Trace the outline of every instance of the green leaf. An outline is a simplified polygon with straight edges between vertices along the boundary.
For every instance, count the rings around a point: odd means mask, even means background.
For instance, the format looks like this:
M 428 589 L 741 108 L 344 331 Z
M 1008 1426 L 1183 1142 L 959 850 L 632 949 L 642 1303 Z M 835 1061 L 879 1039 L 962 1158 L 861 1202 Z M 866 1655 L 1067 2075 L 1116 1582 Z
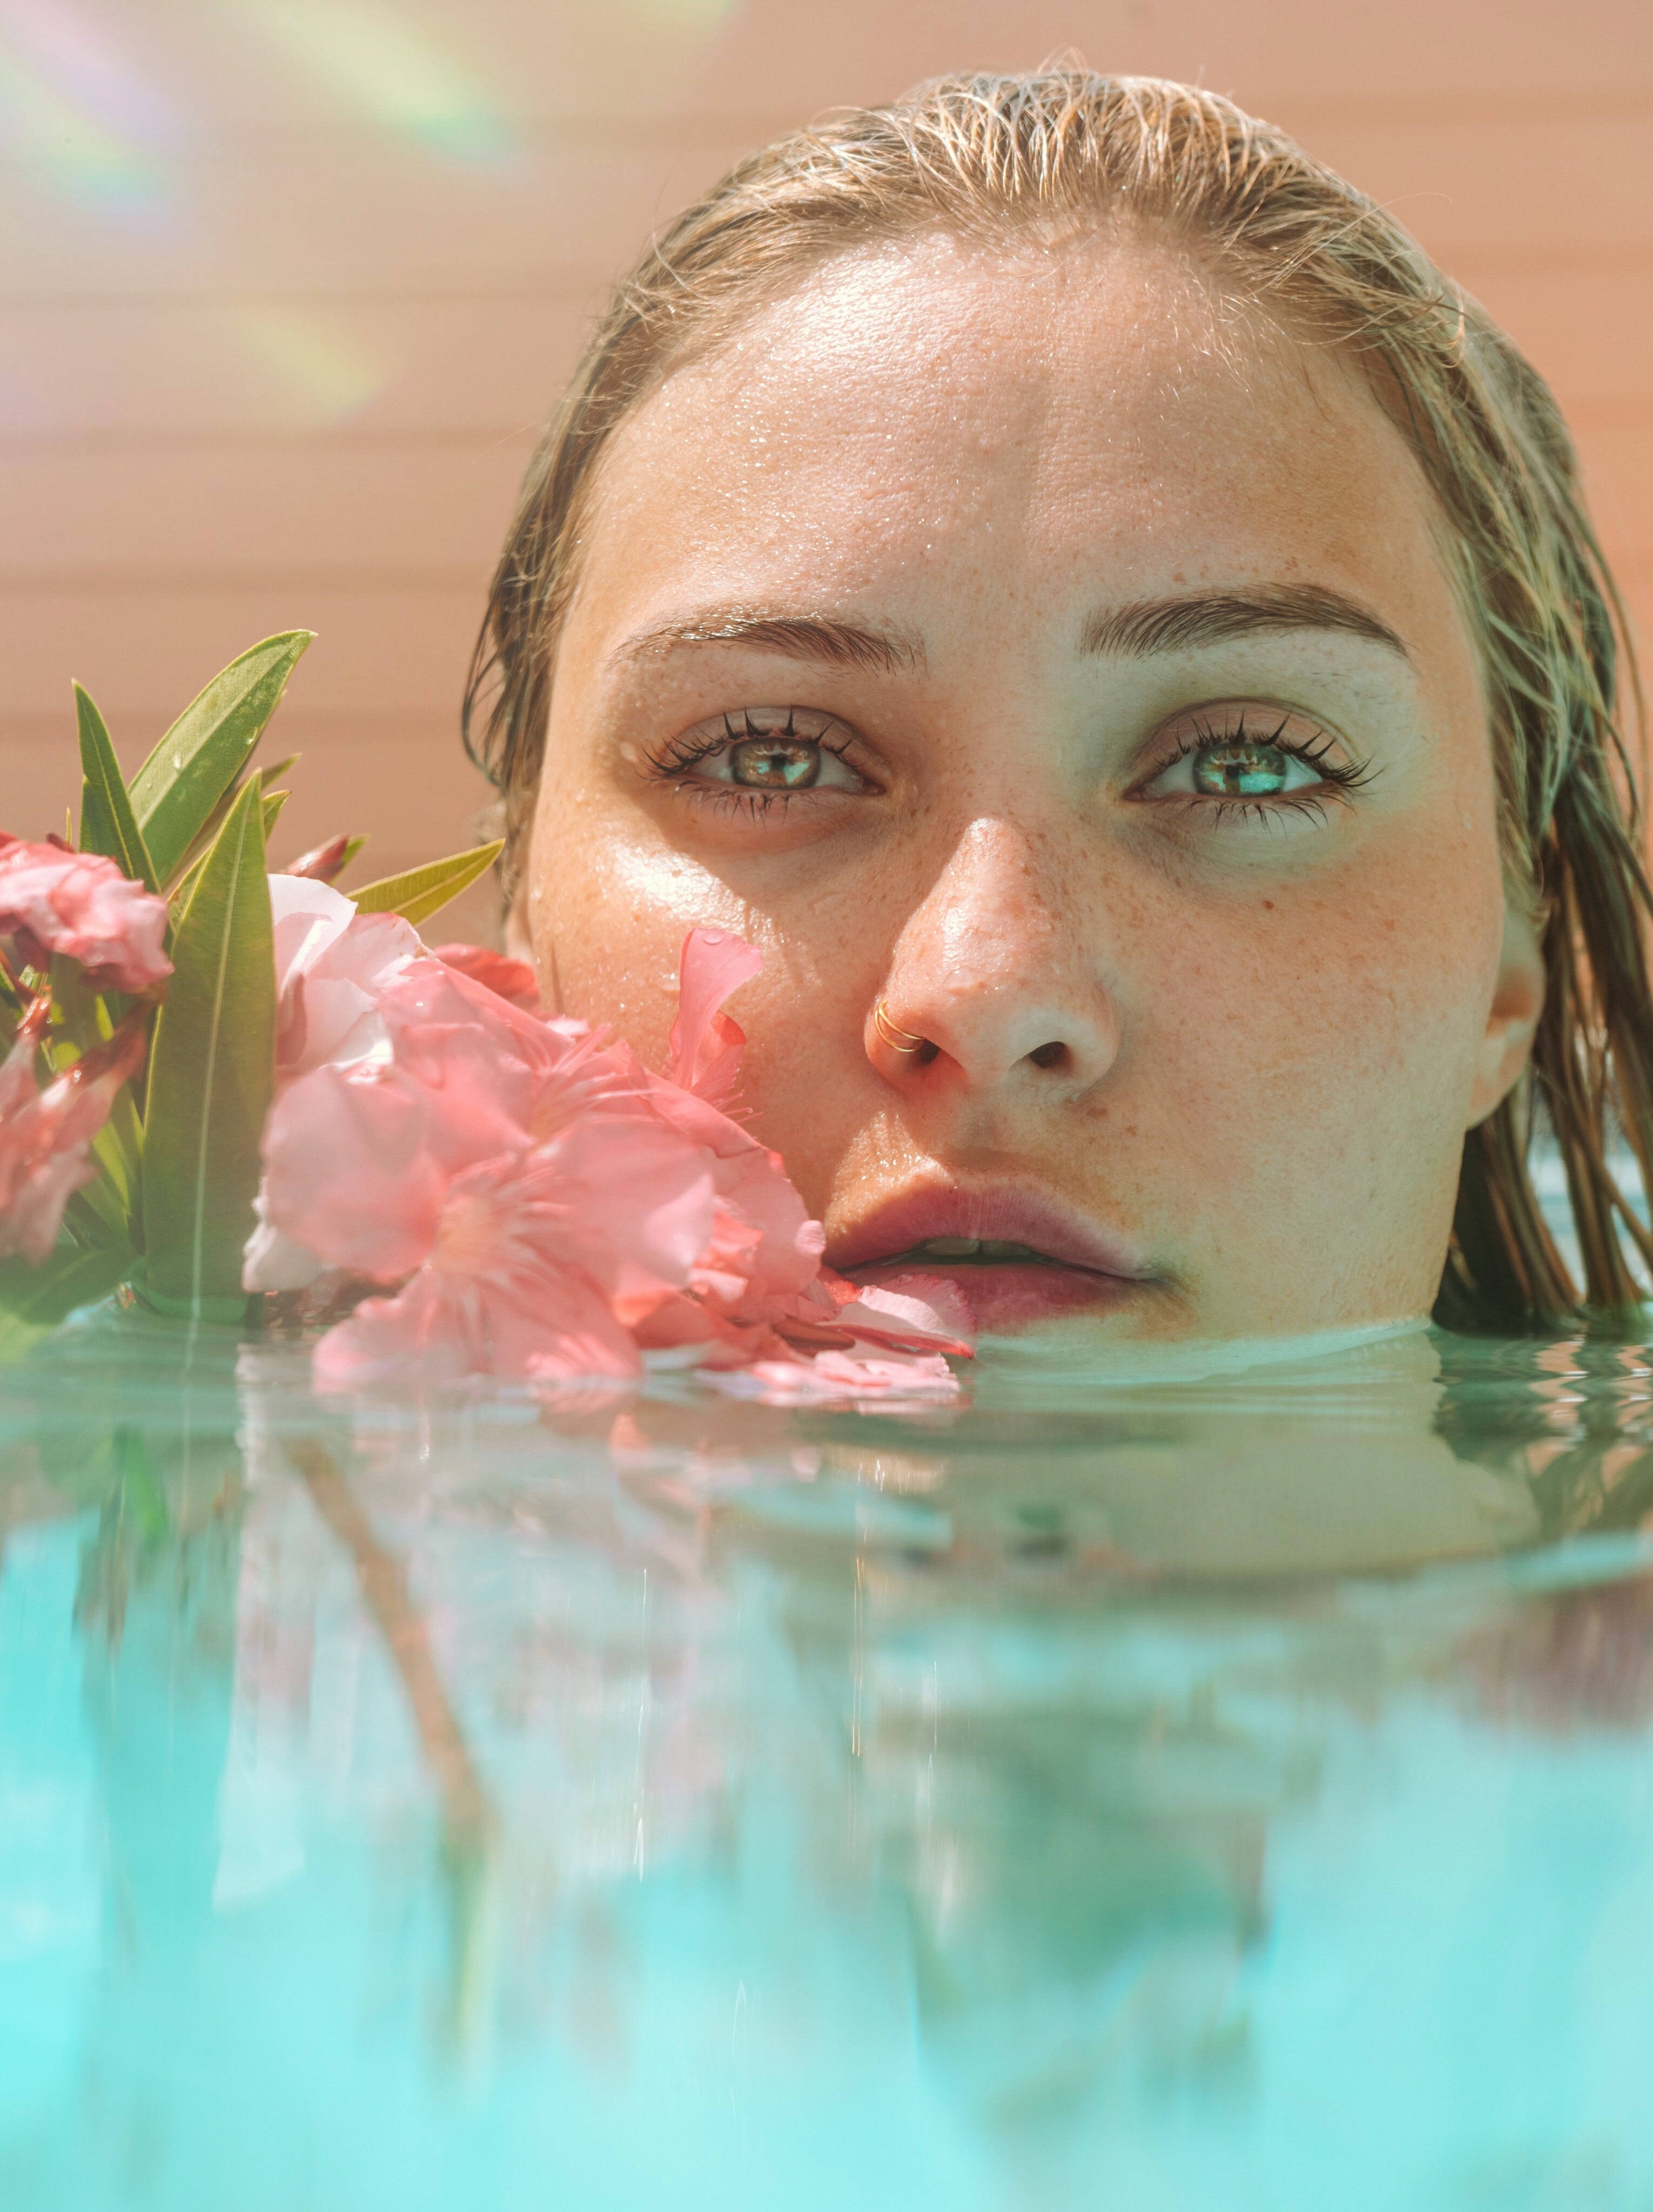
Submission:
M 168 894 L 175 913 L 186 904 L 197 874 L 226 817 L 240 793 L 241 785 L 239 778 L 223 793 L 190 844 L 168 886 Z M 277 796 L 270 788 L 276 779 L 295 765 L 299 757 L 295 754 L 258 771 L 258 781 L 266 800 Z M 273 820 L 279 817 L 280 805 L 272 815 L 267 802 L 264 812 L 266 842 Z M 278 795 L 282 806 L 290 793 L 284 792 Z
M 131 1244 L 130 1179 L 119 1174 L 103 1149 L 105 1132 L 100 1132 L 91 1148 L 102 1172 L 70 1196 L 64 1218 L 64 1231 L 77 1246 L 103 1249 L 113 1245 L 127 1246 Z
M 136 818 L 106 725 L 89 694 L 77 683 L 73 685 L 77 716 L 80 752 L 83 775 L 81 848 L 114 859 L 127 878 L 142 882 L 151 893 L 159 890 L 155 867 Z
M 169 887 L 168 894 L 173 927 L 187 907 L 217 836 L 215 832 L 215 839 L 202 847 L 187 868 Z
M 503 848 L 503 840 L 498 840 L 349 891 L 359 911 L 366 913 L 395 913 L 415 926 L 430 916 L 478 879 L 494 862 Z
M 290 791 L 283 790 L 271 793 L 262 793 L 261 800 L 262 830 L 266 843 L 290 795 Z
M 294 666 L 314 635 L 309 631 L 295 631 L 271 637 L 250 648 L 213 679 L 173 725 L 133 779 L 131 789 L 132 808 L 162 884 L 170 880 L 220 799 L 233 784 L 273 713 Z
M 130 1273 L 135 1260 L 130 1247 L 114 1246 L 95 1250 L 74 1250 L 61 1247 L 38 1269 L 19 1256 L 0 1262 L 0 1364 L 14 1360 L 27 1351 L 37 1340 L 78 1309 L 110 1295 Z
M 88 1050 L 107 1039 L 113 1031 L 113 1021 L 109 1003 L 124 1004 L 116 994 L 100 994 L 85 982 L 79 963 L 65 954 L 54 955 L 50 971 L 53 1000 L 52 1022 L 45 1041 L 48 1061 L 55 1073 L 73 1064 Z
M 186 906 L 174 921 L 172 951 L 174 970 L 151 1043 L 143 1142 L 143 1201 L 145 1261 L 137 1287 L 159 1310 L 200 1319 L 235 1319 L 245 1306 L 241 1287 L 242 1248 L 253 1225 L 263 1124 L 273 1093 L 276 991 L 271 919 L 256 778 L 248 778 L 203 865 Z
M 130 1084 L 123 1084 L 104 1126 L 92 1140 L 91 1152 L 103 1172 L 97 1181 L 85 1187 L 82 1195 L 101 1200 L 96 1210 L 106 1218 L 118 1218 L 124 1236 L 137 1237 L 142 1225 L 131 1218 L 137 1209 L 143 1133 Z

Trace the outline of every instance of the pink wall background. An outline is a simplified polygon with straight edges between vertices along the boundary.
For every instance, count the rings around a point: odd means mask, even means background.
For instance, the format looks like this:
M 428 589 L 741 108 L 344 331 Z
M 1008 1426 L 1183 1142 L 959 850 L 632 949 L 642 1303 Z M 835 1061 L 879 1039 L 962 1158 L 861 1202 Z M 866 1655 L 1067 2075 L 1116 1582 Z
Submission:
M 751 144 L 836 102 L 877 100 L 949 67 L 1026 67 L 1070 45 L 1098 68 L 1196 78 L 1278 122 L 1388 204 L 1509 327 L 1557 389 L 1581 442 L 1597 516 L 1644 636 L 1653 629 L 1653 19 L 1644 0 L 0 0 L 0 820 L 38 835 L 75 794 L 70 678 L 90 687 L 132 764 L 206 677 L 255 637 L 301 623 L 320 632 L 279 718 L 280 750 L 306 756 L 275 849 L 288 856 L 341 826 L 372 831 L 358 880 L 466 842 L 487 792 L 457 749 L 456 705 L 490 569 L 534 436 L 606 288 L 654 225 Z M 491 901 L 477 892 L 457 920 L 484 934 Z

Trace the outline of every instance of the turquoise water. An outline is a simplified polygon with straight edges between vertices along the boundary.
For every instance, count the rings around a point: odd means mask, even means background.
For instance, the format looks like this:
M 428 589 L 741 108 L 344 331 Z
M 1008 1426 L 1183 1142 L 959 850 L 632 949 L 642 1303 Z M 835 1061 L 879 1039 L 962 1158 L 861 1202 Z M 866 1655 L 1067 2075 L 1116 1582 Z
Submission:
M 0 2197 L 9 2212 L 501 2212 L 507 2208 L 1005 2208 L 1432 2212 L 1653 2206 L 1653 1351 L 1596 1343 L 1473 1343 L 1421 1332 L 1258 1363 L 1243 1352 L 1097 1377 L 1026 1355 L 990 1354 L 961 1407 L 788 1412 L 710 1399 L 668 1377 L 637 1402 L 544 1410 L 522 1399 L 403 1405 L 313 1399 L 302 1348 L 107 1314 L 76 1324 L 0 1375 Z

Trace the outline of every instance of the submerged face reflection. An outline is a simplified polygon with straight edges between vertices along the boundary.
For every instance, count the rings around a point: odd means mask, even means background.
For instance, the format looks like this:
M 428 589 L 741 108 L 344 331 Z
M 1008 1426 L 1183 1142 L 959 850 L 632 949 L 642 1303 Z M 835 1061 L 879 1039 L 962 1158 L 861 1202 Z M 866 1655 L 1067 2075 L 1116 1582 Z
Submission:
M 697 923 L 742 933 L 767 958 L 732 1008 L 750 1038 L 742 1089 L 756 1132 L 782 1152 L 842 1269 L 950 1272 L 990 1330 L 1071 1316 L 1123 1335 L 1266 1334 L 1426 1312 L 1441 1277 L 1466 1127 L 1491 1110 L 1522 1065 L 1542 988 L 1530 930 L 1505 916 L 1491 744 L 1473 650 L 1448 574 L 1438 512 L 1400 436 L 1345 363 L 1268 331 L 1166 251 L 1146 244 L 992 252 L 940 237 L 838 258 L 662 384 L 625 422 L 601 463 L 558 657 L 522 912 L 549 999 L 663 1057 L 681 935 Z

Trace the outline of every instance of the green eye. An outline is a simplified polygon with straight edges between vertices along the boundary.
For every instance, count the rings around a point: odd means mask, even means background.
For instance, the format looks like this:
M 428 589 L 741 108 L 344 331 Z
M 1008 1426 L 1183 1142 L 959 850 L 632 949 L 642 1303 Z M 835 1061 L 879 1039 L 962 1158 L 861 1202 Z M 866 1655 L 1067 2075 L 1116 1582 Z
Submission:
M 707 719 L 669 738 L 656 754 L 644 754 L 655 775 L 680 787 L 687 798 L 744 793 L 735 803 L 744 821 L 758 822 L 768 811 L 784 817 L 785 807 L 769 808 L 770 800 L 808 795 L 813 810 L 829 795 L 878 795 L 881 787 L 851 764 L 846 756 L 862 744 L 857 732 L 834 715 L 810 708 L 791 705 L 732 709 Z
M 1224 797 L 1274 795 L 1286 789 L 1291 757 L 1272 745 L 1233 742 L 1201 748 L 1193 760 L 1193 789 L 1204 794 Z
M 1369 764 L 1350 756 L 1345 741 L 1310 718 L 1272 702 L 1219 701 L 1171 718 L 1153 734 L 1157 744 L 1177 746 L 1174 754 L 1127 794 L 1135 799 L 1181 801 L 1183 821 L 1214 830 L 1243 830 L 1248 825 L 1277 828 L 1290 817 L 1323 826 L 1333 799 L 1357 793 L 1372 779 Z
M 785 790 L 808 787 L 816 782 L 820 771 L 821 753 L 818 744 L 778 736 L 754 736 L 733 745 L 727 756 L 730 781 L 748 787 Z

